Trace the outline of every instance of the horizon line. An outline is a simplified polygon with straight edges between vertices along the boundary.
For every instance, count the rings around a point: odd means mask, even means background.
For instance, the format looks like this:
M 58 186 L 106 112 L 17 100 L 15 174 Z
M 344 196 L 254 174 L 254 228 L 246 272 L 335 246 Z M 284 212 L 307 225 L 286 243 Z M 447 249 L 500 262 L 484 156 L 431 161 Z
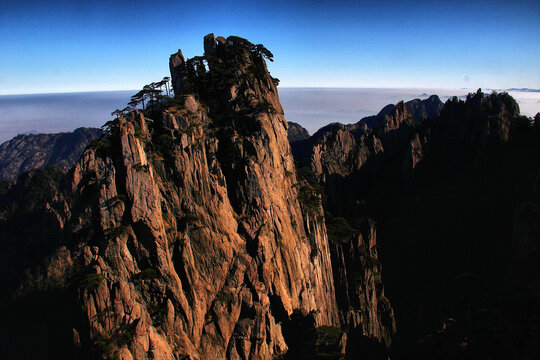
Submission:
M 483 89 L 491 91 L 508 91 L 531 92 L 540 92 L 540 89 L 525 88 L 513 87 L 505 89 L 496 89 L 485 87 L 486 88 L 478 87 L 462 88 L 446 87 L 411 87 L 407 86 L 385 87 L 357 87 L 321 86 L 282 86 L 277 89 L 305 89 L 348 90 L 364 89 L 375 90 L 392 90 L 396 89 L 403 90 L 469 90 L 476 91 L 479 89 Z M 0 96 L 13 96 L 36 95 L 50 95 L 73 94 L 96 93 L 100 93 L 127 92 L 132 91 L 136 92 L 140 89 L 118 89 L 116 90 L 92 90 L 70 91 L 37 92 L 7 93 L 0 93 Z

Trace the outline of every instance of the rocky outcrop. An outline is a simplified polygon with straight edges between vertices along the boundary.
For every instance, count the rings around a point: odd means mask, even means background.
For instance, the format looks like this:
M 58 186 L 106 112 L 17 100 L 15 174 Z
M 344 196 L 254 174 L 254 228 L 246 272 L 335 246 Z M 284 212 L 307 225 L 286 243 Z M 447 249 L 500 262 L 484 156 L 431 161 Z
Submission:
M 169 61 L 169 68 L 170 70 L 172 87 L 176 95 L 176 91 L 181 91 L 182 86 L 183 84 L 182 80 L 181 70 L 185 63 L 185 59 L 180 48 L 177 53 L 171 55 Z
M 340 326 L 340 317 L 336 303 L 329 247 L 321 205 L 307 209 L 299 200 L 296 172 L 287 134 L 287 127 L 274 82 L 266 69 L 264 58 L 271 58 L 271 53 L 261 45 L 253 45 L 243 38 L 229 37 L 225 42 L 210 35 L 205 38 L 208 68 L 203 69 L 199 58 L 184 60 L 180 52 L 171 57 L 171 72 L 176 98 L 160 110 L 143 113 L 136 111 L 107 124 L 107 136 L 91 144 L 76 164 L 58 199 L 47 205 L 59 224 L 56 245 L 48 248 L 49 257 L 41 262 L 53 270 L 44 277 L 43 290 L 64 289 L 80 310 L 61 331 L 85 354 L 94 353 L 106 358 L 135 359 L 174 359 L 187 357 L 197 359 L 269 359 L 287 353 L 289 341 L 283 329 L 293 313 L 313 319 L 315 328 Z M 35 276 L 25 275 L 18 297 L 30 293 Z M 9 233 L 4 243 L 14 243 L 13 233 Z M 67 200 L 64 212 L 56 209 Z
M 515 319 L 513 311 L 503 312 L 497 306 L 515 291 L 522 293 L 524 301 L 537 303 L 535 295 L 520 285 L 502 285 L 501 279 L 510 279 L 507 284 L 515 284 L 514 272 L 524 275 L 531 281 L 538 278 L 538 270 L 512 270 L 515 256 L 538 258 L 526 245 L 533 242 L 537 222 L 515 218 L 523 207 L 522 199 L 528 199 L 528 212 L 536 208 L 538 200 L 535 188 L 539 172 L 540 140 L 530 119 L 519 115 L 517 103 L 505 93 L 485 95 L 480 91 L 468 95 L 465 101 L 453 98 L 446 102 L 438 115 L 420 121 L 412 115 L 422 107 L 411 108 L 405 103 L 385 107 L 379 114 L 352 125 L 331 124 L 321 129 L 310 138 L 292 145 L 295 156 L 302 165 L 310 168 L 327 194 L 325 207 L 329 237 L 332 243 L 331 252 L 339 310 L 351 326 L 366 307 L 347 298 L 354 286 L 351 265 L 365 253 L 355 237 L 361 234 L 364 241 L 369 238 L 366 234 L 376 234 L 378 252 L 372 256 L 384 264 L 384 284 L 396 315 L 397 333 L 392 340 L 395 356 L 414 359 L 438 357 L 459 358 L 518 358 L 511 349 L 522 340 L 528 354 L 539 354 L 534 340 L 507 337 L 505 330 L 496 329 L 495 323 L 511 324 L 529 333 L 538 327 Z M 357 330 L 367 337 L 384 339 L 391 331 L 390 311 L 386 315 L 363 320 Z M 367 269 L 364 260 L 356 268 L 363 276 L 358 289 L 378 287 L 375 273 L 380 274 L 380 269 Z M 347 355 L 361 356 L 369 344 L 355 338 L 365 348 L 348 349 Z M 387 302 L 372 299 L 366 302 L 388 309 Z M 379 224 L 368 229 L 364 227 L 371 217 Z M 451 343 L 450 350 L 441 350 L 444 343 Z M 354 337 L 355 332 L 349 329 L 348 338 Z M 486 328 L 495 329 L 487 334 L 483 332 Z M 375 282 L 365 282 L 371 275 Z
M 425 100 L 415 99 L 404 103 L 411 117 L 412 122 L 416 124 L 420 124 L 424 121 L 438 117 L 443 107 L 443 104 L 437 95 L 432 95 Z M 358 123 L 363 125 L 368 127 L 366 128 L 380 127 L 385 116 L 391 114 L 399 104 L 388 104 L 376 115 L 366 117 L 360 120 Z
M 338 304 L 342 318 L 342 322 L 345 326 L 352 340 L 362 337 L 376 339 L 387 346 L 391 345 L 392 338 L 396 331 L 394 313 L 389 300 L 385 296 L 381 272 L 382 268 L 377 251 L 377 231 L 374 223 L 367 220 L 360 223 L 360 228 L 348 238 L 344 238 L 339 241 L 334 241 L 332 247 L 332 260 Z M 334 227 L 338 226 L 341 231 L 347 228 L 347 224 L 331 218 Z M 350 348 L 357 346 L 351 340 Z M 355 351 L 351 350 L 351 355 Z
M 9 180 L 15 180 L 20 173 L 36 168 L 42 168 L 50 166 L 54 166 L 64 170 L 71 168 L 79 158 L 81 154 L 90 141 L 102 135 L 101 129 L 93 128 L 78 128 L 74 132 L 51 134 L 39 134 L 19 135 L 8 141 L 0 145 L 0 179 Z
M 362 172 L 392 172 L 406 183 L 411 180 L 415 169 L 430 152 L 446 157 L 460 158 L 472 150 L 479 151 L 490 142 L 508 141 L 512 124 L 519 115 L 519 108 L 513 99 L 506 95 L 496 94 L 486 97 L 480 91 L 476 94 L 470 94 L 466 102 L 454 98 L 449 100 L 437 117 L 429 118 L 428 124 L 424 124 L 413 116 L 423 113 L 417 109 L 438 107 L 438 97 L 434 96 L 421 102 L 415 101 L 386 106 L 378 115 L 362 119 L 353 125 L 331 124 L 322 128 L 310 138 L 293 144 L 294 156 L 311 167 L 315 173 L 329 188 L 334 204 L 341 203 L 349 209 L 354 208 L 349 196 L 336 196 L 341 189 L 349 189 L 341 183 L 349 176 Z M 382 166 L 390 161 L 392 166 Z M 413 112 L 409 110 L 412 106 Z
M 443 103 L 437 95 L 432 95 L 424 100 L 416 99 L 409 101 L 405 103 L 408 109 L 416 123 L 421 123 L 425 121 L 433 118 L 438 117 L 443 107 Z
M 265 65 L 274 57 L 265 47 L 234 36 L 226 38 L 209 35 L 204 38 L 205 55 L 185 60 L 180 50 L 169 59 L 175 99 L 162 98 L 144 111 L 134 111 L 106 124 L 105 136 L 91 143 L 68 173 L 52 168 L 25 173 L 14 183 L 0 182 L 0 301 L 0 334 L 4 352 L 20 358 L 217 359 L 241 359 L 386 358 L 395 354 L 418 358 L 431 355 L 424 348 L 448 336 L 460 357 L 493 358 L 492 354 L 513 355 L 504 348 L 469 350 L 468 344 L 505 343 L 499 323 L 522 316 L 518 312 L 492 316 L 514 289 L 526 292 L 513 303 L 517 309 L 536 301 L 535 292 L 520 287 L 484 289 L 486 284 L 512 283 L 521 276 L 532 282 L 537 281 L 537 233 L 538 126 L 520 115 L 515 101 L 506 94 L 470 94 L 465 101 L 451 98 L 438 113 L 438 98 L 386 106 L 379 114 L 352 125 L 330 124 L 308 138 L 290 143 L 287 137 L 294 127 L 285 121 L 276 86 Z M 513 344 L 523 344 L 526 352 L 535 348 L 538 321 L 532 321 L 524 333 L 534 335 L 520 343 L 519 336 L 509 336 Z M 439 335 L 417 343 L 419 352 L 407 352 L 407 345 L 435 329 Z M 526 262 L 527 268 L 515 268 L 514 277 L 506 278 L 505 271 L 512 261 Z M 474 329 L 495 329 L 487 335 Z M 517 257 L 505 254 L 515 248 Z M 45 328 L 48 339 L 40 343 Z
M 296 123 L 292 122 L 288 122 L 287 136 L 290 144 L 294 143 L 295 142 L 307 139 L 310 136 L 307 130 L 300 125 Z

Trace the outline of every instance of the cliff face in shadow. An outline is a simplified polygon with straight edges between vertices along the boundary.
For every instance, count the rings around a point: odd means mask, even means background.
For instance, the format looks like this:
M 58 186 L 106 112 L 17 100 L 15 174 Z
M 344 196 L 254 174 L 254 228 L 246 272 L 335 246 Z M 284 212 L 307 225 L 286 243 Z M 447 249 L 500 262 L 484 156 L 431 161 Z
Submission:
M 91 140 L 101 136 L 103 132 L 99 129 L 93 128 L 79 128 L 72 132 L 52 134 L 39 134 L 19 135 L 8 141 L 0 145 L 0 179 L 7 180 L 14 180 L 23 172 L 31 170 L 35 168 L 44 168 L 50 166 L 54 166 L 64 170 L 67 170 L 73 166 Z
M 538 320 L 537 284 L 540 277 L 537 267 L 538 221 L 538 183 L 540 154 L 537 116 L 534 123 L 520 115 L 516 102 L 506 94 L 485 95 L 479 91 L 465 100 L 449 99 L 437 116 L 419 121 L 412 115 L 409 105 L 401 103 L 386 108 L 379 114 L 352 125 L 332 124 L 320 130 L 309 139 L 293 144 L 294 155 L 303 165 L 311 168 L 328 195 L 325 211 L 353 229 L 361 219 L 370 218 L 377 222 L 377 241 L 385 271 L 383 275 L 386 291 L 395 309 L 398 330 L 392 351 L 392 358 L 502 358 L 529 359 L 538 355 L 539 332 L 536 320 L 526 320 L 525 315 Z M 336 290 L 341 288 L 334 271 Z M 339 257 L 339 251 L 332 251 L 332 259 Z M 327 223 L 332 224 L 332 217 L 327 216 Z

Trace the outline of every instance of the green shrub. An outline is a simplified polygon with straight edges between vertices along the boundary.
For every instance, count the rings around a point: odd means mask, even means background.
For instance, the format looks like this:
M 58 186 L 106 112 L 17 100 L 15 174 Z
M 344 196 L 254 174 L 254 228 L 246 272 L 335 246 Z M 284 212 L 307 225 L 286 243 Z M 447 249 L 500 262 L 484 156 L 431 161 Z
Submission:
M 109 228 L 104 230 L 104 235 L 106 240 L 112 240 L 122 235 L 127 233 L 129 229 L 127 226 L 118 226 L 120 227 L 113 228 Z
M 344 243 L 349 241 L 355 234 L 357 230 L 350 226 L 350 225 L 346 219 L 341 217 L 335 217 L 331 218 L 328 218 L 326 224 L 328 236 L 329 240 L 334 243 Z
M 344 359 L 344 354 L 341 354 L 340 342 L 343 332 L 340 328 L 332 326 L 321 326 L 310 330 L 309 339 L 306 345 L 306 349 L 304 353 L 304 358 L 338 360 Z
M 332 326 L 320 326 L 315 329 L 316 339 L 317 344 L 334 344 L 338 342 L 342 336 L 343 332 L 340 328 Z
M 160 147 L 162 149 L 166 151 L 170 149 L 174 144 L 174 142 L 172 138 L 169 134 L 160 134 L 158 138 L 158 144 Z
M 298 194 L 298 199 L 302 205 L 305 211 L 312 216 L 318 215 L 320 207 L 322 203 L 320 194 L 314 186 L 308 185 L 296 184 L 299 185 Z
M 105 152 L 111 148 L 112 144 L 110 139 L 106 137 L 102 137 L 100 138 L 96 138 L 91 140 L 89 144 L 88 143 L 87 148 L 94 149 L 97 151 L 103 151 Z
M 252 112 L 254 115 L 258 115 L 262 113 L 273 114 L 277 113 L 277 112 L 273 106 L 273 105 L 268 102 L 269 101 L 264 100 L 259 102 L 252 107 Z
M 79 288 L 89 291 L 95 290 L 100 284 L 104 279 L 104 277 L 102 274 L 92 273 L 91 274 L 87 274 L 82 277 L 79 283 Z
M 158 277 L 158 272 L 153 268 L 145 268 L 138 274 L 141 279 L 150 280 L 150 279 L 154 279 Z
M 307 182 L 308 184 L 313 185 L 318 185 L 318 181 L 311 167 L 303 166 L 297 161 L 295 161 L 295 163 L 296 173 L 299 180 L 303 180 Z

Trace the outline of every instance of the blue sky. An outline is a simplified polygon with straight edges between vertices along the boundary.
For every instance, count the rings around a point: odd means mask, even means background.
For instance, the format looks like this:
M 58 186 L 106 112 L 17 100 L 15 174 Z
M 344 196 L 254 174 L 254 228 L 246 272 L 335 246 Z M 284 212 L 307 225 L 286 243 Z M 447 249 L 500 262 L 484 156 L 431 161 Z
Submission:
M 202 37 L 211 32 L 222 36 L 239 35 L 255 43 L 262 43 L 275 54 L 275 62 L 270 67 L 272 74 L 281 79 L 282 87 L 345 87 L 500 88 L 519 87 L 540 88 L 540 2 L 536 1 L 398 1 L 138 1 L 48 1 L 5 2 L 0 3 L 0 94 L 137 89 L 168 74 L 168 57 L 180 47 L 188 57 L 202 54 Z

